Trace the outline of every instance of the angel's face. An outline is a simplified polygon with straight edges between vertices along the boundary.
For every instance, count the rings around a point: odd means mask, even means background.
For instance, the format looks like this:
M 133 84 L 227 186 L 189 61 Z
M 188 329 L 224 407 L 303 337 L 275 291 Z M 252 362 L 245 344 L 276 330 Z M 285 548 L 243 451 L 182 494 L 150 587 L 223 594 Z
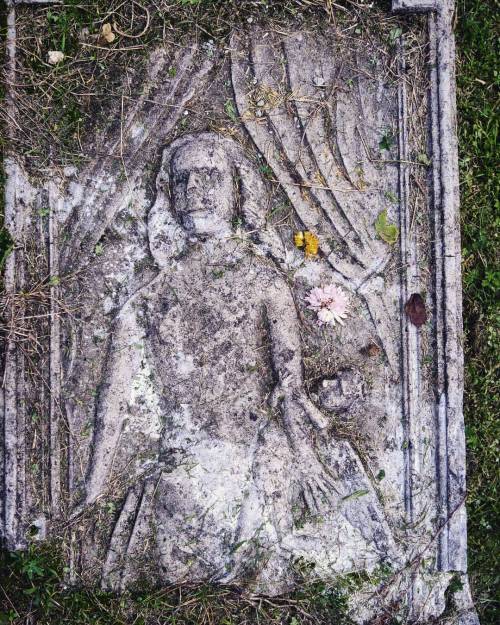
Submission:
M 193 142 L 177 150 L 171 162 L 171 188 L 174 211 L 181 224 L 188 234 L 207 236 L 215 235 L 220 236 L 228 233 L 233 212 L 233 185 L 231 173 L 225 157 L 215 149 L 206 149 L 203 145 L 198 146 Z

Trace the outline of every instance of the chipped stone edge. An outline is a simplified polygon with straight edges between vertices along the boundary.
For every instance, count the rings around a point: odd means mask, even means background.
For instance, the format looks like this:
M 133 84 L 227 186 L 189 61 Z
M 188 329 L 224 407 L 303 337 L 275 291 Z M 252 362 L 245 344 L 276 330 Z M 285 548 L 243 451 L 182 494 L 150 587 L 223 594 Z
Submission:
M 471 597 L 467 577 L 467 532 L 465 502 L 465 438 L 463 412 L 463 376 L 462 305 L 458 165 L 458 147 L 456 123 L 455 45 L 453 32 L 454 0 L 393 0 L 392 8 L 395 13 L 428 12 L 428 30 L 430 61 L 430 117 L 432 161 L 432 188 L 431 202 L 433 214 L 435 247 L 434 251 L 435 334 L 437 357 L 437 377 L 435 401 L 437 444 L 436 474 L 441 528 L 438 538 L 437 555 L 437 569 L 442 572 L 455 571 L 461 574 L 465 585 L 454 601 L 460 610 L 453 621 L 458 625 L 480 625 Z M 407 507 L 411 512 L 411 483 Z M 399 181 L 407 188 L 403 172 Z M 400 110 L 404 115 L 404 104 L 400 103 Z

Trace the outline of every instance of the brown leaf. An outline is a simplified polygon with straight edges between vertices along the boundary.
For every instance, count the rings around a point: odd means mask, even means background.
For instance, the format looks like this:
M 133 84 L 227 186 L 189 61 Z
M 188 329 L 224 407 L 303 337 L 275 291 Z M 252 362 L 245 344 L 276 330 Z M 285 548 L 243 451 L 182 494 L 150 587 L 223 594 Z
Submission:
M 408 301 L 405 305 L 405 311 L 408 316 L 410 320 L 415 326 L 420 327 L 427 321 L 428 317 L 426 308 L 425 303 L 421 295 L 417 293 L 413 293 L 410 297 Z
M 379 355 L 380 354 L 382 350 L 381 349 L 376 343 L 371 341 L 364 347 L 360 350 L 363 355 L 371 357 L 375 357 Z

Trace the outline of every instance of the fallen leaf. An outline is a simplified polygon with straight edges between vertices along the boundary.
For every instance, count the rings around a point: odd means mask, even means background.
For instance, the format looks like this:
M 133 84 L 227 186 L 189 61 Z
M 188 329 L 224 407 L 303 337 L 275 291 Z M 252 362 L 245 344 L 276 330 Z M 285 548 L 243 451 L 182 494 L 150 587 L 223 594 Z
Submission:
M 394 44 L 397 40 L 402 34 L 403 33 L 402 28 L 398 27 L 392 28 L 389 34 L 389 37 L 391 44 Z
M 393 145 L 394 143 L 394 136 L 391 131 L 386 131 L 379 142 L 379 146 L 380 150 L 385 150 L 389 151 Z
M 405 311 L 408 316 L 410 320 L 415 326 L 419 327 L 423 325 L 427 321 L 428 317 L 426 309 L 425 302 L 420 294 L 415 293 L 410 296 L 408 301 L 405 305 Z
M 233 102 L 230 98 L 225 102 L 224 107 L 224 109 L 226 113 L 231 120 L 236 123 L 238 120 L 237 116 L 237 112 Z
M 387 221 L 387 210 L 385 209 L 380 213 L 375 222 L 375 229 L 379 237 L 387 243 L 392 245 L 397 241 L 399 234 L 399 230 L 396 225 L 391 223 Z
M 374 357 L 378 356 L 381 352 L 382 351 L 380 347 L 375 343 L 371 342 L 363 348 L 361 349 L 361 353 L 364 355 L 371 356 L 369 357 Z
M 49 51 L 48 54 L 48 63 L 54 65 L 58 64 L 64 60 L 64 53 L 60 51 Z
M 419 153 L 417 156 L 417 161 L 422 164 L 426 166 L 430 166 L 432 163 L 431 159 L 430 159 L 426 153 Z
M 348 495 L 343 497 L 342 499 L 343 501 L 354 498 L 358 498 L 366 495 L 369 494 L 369 490 L 365 489 L 359 489 Z
M 101 32 L 102 38 L 108 43 L 112 43 L 116 38 L 116 34 L 112 31 L 112 27 L 110 23 L 105 23 L 102 25 Z

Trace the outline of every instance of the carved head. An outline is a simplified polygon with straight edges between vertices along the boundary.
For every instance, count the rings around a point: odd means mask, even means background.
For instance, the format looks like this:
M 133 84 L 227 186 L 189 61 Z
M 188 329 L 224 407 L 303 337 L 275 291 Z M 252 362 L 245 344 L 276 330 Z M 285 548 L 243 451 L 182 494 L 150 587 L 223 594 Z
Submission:
M 164 267 L 185 248 L 189 239 L 213 237 L 224 238 L 231 236 L 231 228 L 236 216 L 240 218 L 243 227 L 257 244 L 257 253 L 268 253 L 270 249 L 276 250 L 281 243 L 271 231 L 266 230 L 265 210 L 267 206 L 265 186 L 254 165 L 250 162 L 236 142 L 215 133 L 206 132 L 182 136 L 165 148 L 156 182 L 157 195 L 148 217 L 148 229 L 150 249 L 159 266 Z
M 235 202 L 232 173 L 228 155 L 215 134 L 209 138 L 194 140 L 180 146 L 174 153 L 169 164 L 170 170 L 169 175 L 172 210 L 178 221 L 189 235 L 204 236 L 222 236 L 230 234 L 230 224 L 235 212 Z

